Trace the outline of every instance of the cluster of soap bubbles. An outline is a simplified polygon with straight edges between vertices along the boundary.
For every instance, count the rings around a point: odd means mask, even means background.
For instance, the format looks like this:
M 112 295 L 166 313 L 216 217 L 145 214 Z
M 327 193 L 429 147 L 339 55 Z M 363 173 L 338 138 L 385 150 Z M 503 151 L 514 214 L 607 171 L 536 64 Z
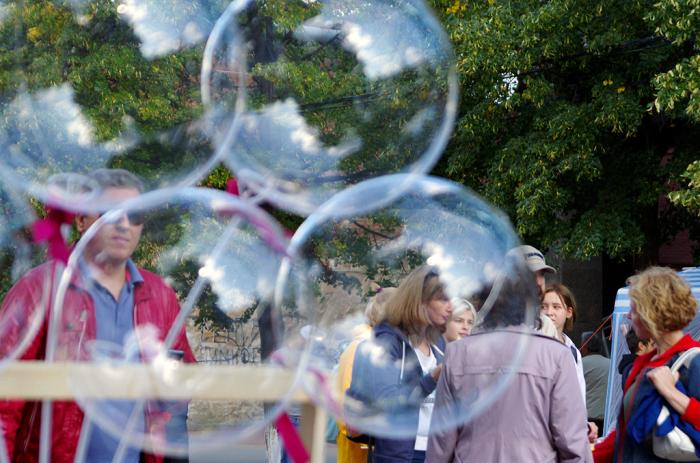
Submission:
M 407 402 L 400 411 L 391 400 L 348 406 L 333 371 L 376 286 L 396 286 L 415 268 L 426 263 L 438 269 L 447 296 L 469 300 L 486 312 L 500 296 L 500 283 L 523 274 L 524 267 L 508 253 L 518 242 L 506 219 L 465 188 L 444 180 L 422 176 L 434 166 L 447 142 L 457 110 L 457 81 L 450 43 L 430 10 L 419 0 L 239 0 L 229 1 L 179 0 L 0 0 L 1 73 L 0 126 L 0 254 L 5 302 L 0 313 L 0 367 L 21 357 L 96 363 L 103 368 L 100 382 L 76 366 L 70 381 L 85 418 L 76 461 L 89 460 L 90 434 L 99 429 L 118 440 L 118 456 L 137 449 L 178 456 L 239 442 L 256 435 L 286 408 L 303 385 L 313 400 L 361 431 L 398 437 L 413 433 L 402 416 L 421 405 Z M 113 339 L 85 302 L 86 294 L 96 294 L 96 263 L 107 262 L 113 253 L 129 252 L 139 237 L 116 235 L 113 230 L 125 221 L 144 227 L 133 260 L 164 280 L 178 295 L 180 307 L 169 320 L 152 320 L 148 308 L 178 303 L 165 294 L 134 291 L 133 329 L 125 339 Z M 294 387 L 282 394 L 275 392 L 275 369 L 250 370 L 250 382 L 224 385 L 229 392 L 241 389 L 240 397 L 184 401 L 202 389 L 217 390 L 206 368 L 181 374 L 185 331 L 199 364 L 273 364 L 290 373 Z M 133 386 L 180 390 L 181 400 L 118 401 L 94 398 L 102 385 L 118 381 L 113 365 L 142 363 L 152 367 Z M 144 193 L 124 201 L 90 174 L 98 168 L 127 168 L 145 180 Z M 65 265 L 56 262 L 33 269 L 30 289 L 22 276 L 46 259 L 46 248 L 76 233 L 69 224 L 75 219 L 88 223 Z M 485 384 L 479 396 L 461 404 L 452 424 L 473 418 L 496 398 L 507 377 L 495 384 Z M 195 186 L 221 163 L 236 175 L 241 196 Z M 260 205 L 265 203 L 306 218 L 292 238 Z M 47 401 L 42 409 L 41 451 L 50 456 L 51 417 L 60 407 Z M 387 370 L 396 366 L 378 352 L 375 367 Z M 39 203 L 52 211 L 46 219 L 38 220 Z M 41 228 L 44 240 L 31 239 L 30 227 Z M 35 336 L 42 335 L 47 343 L 37 348 Z M 6 291 L 19 280 L 23 290 Z M 147 283 L 154 277 L 145 270 L 141 276 Z

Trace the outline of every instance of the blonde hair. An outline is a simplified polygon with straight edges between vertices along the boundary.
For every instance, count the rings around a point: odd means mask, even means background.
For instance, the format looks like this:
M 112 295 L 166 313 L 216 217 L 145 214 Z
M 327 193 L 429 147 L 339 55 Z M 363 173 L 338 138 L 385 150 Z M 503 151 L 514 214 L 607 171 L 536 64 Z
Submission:
M 439 297 L 444 297 L 444 288 L 439 279 L 439 274 L 435 268 L 424 265 L 415 269 L 403 280 L 394 293 L 385 304 L 382 320 L 393 326 L 398 328 L 415 344 L 419 343 L 423 337 L 432 342 L 436 341 L 441 334 L 440 330 L 432 325 L 429 318 L 426 305 L 432 300 Z
M 371 298 L 366 307 L 365 312 L 365 316 L 369 325 L 373 327 L 381 321 L 383 317 L 383 310 L 386 303 L 396 291 L 396 287 L 388 287 L 386 288 L 380 288 L 378 292 Z
M 450 316 L 450 321 L 453 321 L 467 312 L 471 313 L 475 322 L 476 322 L 477 313 L 472 303 L 464 298 L 455 298 L 451 300 L 452 304 L 452 312 Z
M 572 308 L 572 317 L 566 319 L 564 330 L 570 331 L 573 327 L 577 314 L 577 308 L 576 301 L 573 294 L 569 288 L 560 283 L 551 283 L 546 286 L 543 296 L 553 291 L 560 299 L 563 304 L 565 309 Z
M 680 330 L 686 326 L 696 316 L 697 303 L 688 284 L 672 269 L 665 267 L 650 267 L 634 276 L 630 277 L 627 281 L 630 286 L 629 293 L 630 298 L 636 305 L 636 311 L 647 328 L 655 339 L 659 334 Z

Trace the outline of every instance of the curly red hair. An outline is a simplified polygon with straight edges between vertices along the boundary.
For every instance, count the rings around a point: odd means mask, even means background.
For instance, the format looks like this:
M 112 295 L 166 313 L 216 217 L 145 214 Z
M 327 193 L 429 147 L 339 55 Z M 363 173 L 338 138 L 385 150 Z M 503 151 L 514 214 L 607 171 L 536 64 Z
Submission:
M 688 284 L 672 269 L 665 267 L 651 267 L 628 279 L 630 299 L 635 302 L 636 310 L 644 324 L 655 338 L 664 333 L 680 330 L 687 326 L 696 315 L 697 303 Z

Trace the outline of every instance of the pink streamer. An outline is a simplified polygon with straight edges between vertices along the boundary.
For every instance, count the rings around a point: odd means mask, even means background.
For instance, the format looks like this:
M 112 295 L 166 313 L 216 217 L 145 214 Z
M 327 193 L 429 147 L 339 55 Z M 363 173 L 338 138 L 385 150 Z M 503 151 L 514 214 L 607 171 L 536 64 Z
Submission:
M 267 223 L 250 216 L 249 221 L 256 227 L 265 243 L 273 249 L 284 256 L 288 256 L 285 244 L 268 225 Z M 233 177 L 228 179 L 226 186 L 226 192 L 234 196 L 240 197 L 239 186 L 236 178 Z M 290 237 L 294 233 L 285 229 L 283 232 L 285 237 Z M 227 216 L 231 216 L 235 215 L 235 212 L 231 214 L 224 214 Z
M 48 253 L 51 258 L 67 263 L 70 254 L 70 250 L 61 233 L 61 226 L 65 223 L 70 224 L 74 218 L 73 214 L 57 209 L 49 209 L 46 218 L 35 221 L 32 227 L 32 232 L 34 243 L 48 242 Z
M 238 183 L 236 178 L 229 178 L 226 184 L 226 191 L 231 194 L 235 196 L 240 196 L 239 187 Z
M 286 451 L 294 463 L 306 463 L 310 460 L 310 456 L 296 428 L 292 422 L 288 414 L 285 412 L 280 415 L 275 421 L 275 426 L 279 434 Z

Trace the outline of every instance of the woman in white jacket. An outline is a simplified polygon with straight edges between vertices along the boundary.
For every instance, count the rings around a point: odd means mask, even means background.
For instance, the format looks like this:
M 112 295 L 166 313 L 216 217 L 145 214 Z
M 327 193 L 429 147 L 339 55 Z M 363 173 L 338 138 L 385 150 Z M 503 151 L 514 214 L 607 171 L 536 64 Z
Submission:
M 572 330 L 576 316 L 576 302 L 572 292 L 565 285 L 558 283 L 551 283 L 546 286 L 542 299 L 541 313 L 550 319 L 553 323 L 556 329 L 557 335 L 557 339 L 565 345 L 570 351 L 575 362 L 579 389 L 584 403 L 586 403 L 586 385 L 583 370 L 582 357 L 580 352 L 573 342 L 564 332 L 564 330 Z M 592 442 L 596 439 L 598 432 L 597 426 L 592 422 L 588 422 L 589 440 Z
M 557 339 L 569 348 L 576 363 L 577 376 L 582 397 L 585 403 L 586 399 L 585 394 L 586 388 L 582 365 L 581 354 L 573 342 L 564 332 L 564 330 L 572 330 L 576 315 L 576 301 L 571 291 L 565 286 L 559 283 L 550 283 L 545 290 L 543 296 L 541 311 L 546 316 L 553 322 L 557 332 Z

